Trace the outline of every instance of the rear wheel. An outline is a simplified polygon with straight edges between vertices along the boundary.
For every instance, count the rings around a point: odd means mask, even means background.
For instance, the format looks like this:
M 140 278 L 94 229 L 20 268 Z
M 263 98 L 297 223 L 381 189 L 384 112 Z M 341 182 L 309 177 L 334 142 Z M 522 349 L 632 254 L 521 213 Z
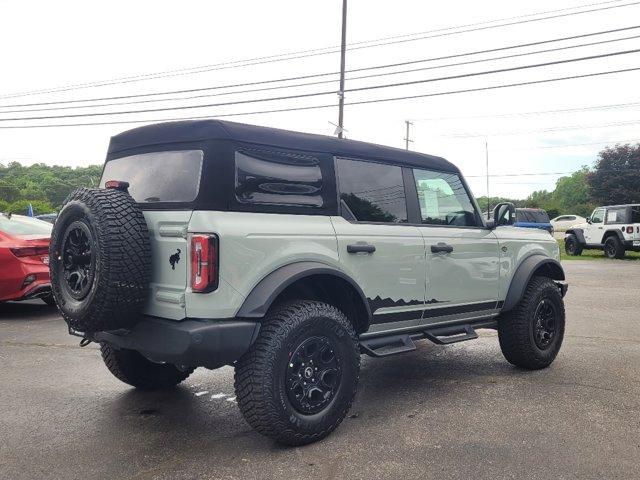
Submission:
M 582 252 L 582 248 L 577 238 L 574 234 L 569 234 L 565 240 L 565 251 L 567 255 L 572 256 L 579 256 Z
M 501 315 L 498 325 L 499 340 L 501 349 L 506 359 L 511 363 L 519 367 L 532 370 L 545 368 L 553 362 L 562 344 L 565 326 L 565 313 L 563 299 L 554 281 L 546 277 L 534 276 L 530 282 L 521 301 L 513 310 Z
M 333 431 L 344 419 L 354 399 L 359 376 L 360 354 L 354 329 L 343 313 L 330 305 L 314 301 L 295 301 L 276 306 L 268 315 L 257 340 L 251 348 L 236 364 L 235 387 L 239 408 L 249 424 L 259 432 L 283 444 L 292 445 L 303 445 L 322 439 Z
M 621 259 L 625 257 L 625 249 L 622 243 L 617 236 L 611 236 L 606 239 L 604 246 L 604 252 L 607 257 L 611 259 Z
M 110 372 L 117 378 L 123 382 L 140 389 L 147 390 L 164 389 L 173 387 L 183 381 L 193 372 L 193 368 L 182 370 L 170 364 L 159 364 L 150 361 L 136 351 L 124 349 L 118 349 L 106 343 L 102 343 L 100 347 L 103 360 Z

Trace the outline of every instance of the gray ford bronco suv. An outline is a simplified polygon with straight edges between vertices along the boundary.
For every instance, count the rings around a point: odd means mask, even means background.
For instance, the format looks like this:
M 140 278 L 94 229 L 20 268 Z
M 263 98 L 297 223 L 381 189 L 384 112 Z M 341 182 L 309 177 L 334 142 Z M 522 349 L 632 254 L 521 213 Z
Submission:
M 128 131 L 112 137 L 99 189 L 76 189 L 66 200 L 53 228 L 50 263 L 53 294 L 71 333 L 99 344 L 108 370 L 125 383 L 144 389 L 170 388 L 186 379 L 198 367 L 234 366 L 237 403 L 246 420 L 253 428 L 283 444 L 299 445 L 319 440 L 334 430 L 346 416 L 356 394 L 361 353 L 379 357 L 415 350 L 415 340 L 426 339 L 441 345 L 478 338 L 476 329 L 497 329 L 501 349 L 509 363 L 529 370 L 550 366 L 562 345 L 565 323 L 563 297 L 567 288 L 556 242 L 544 231 L 512 227 L 515 215 L 513 204 L 497 205 L 493 221 L 485 221 L 458 168 L 442 158 L 360 142 L 214 120 L 157 124 Z

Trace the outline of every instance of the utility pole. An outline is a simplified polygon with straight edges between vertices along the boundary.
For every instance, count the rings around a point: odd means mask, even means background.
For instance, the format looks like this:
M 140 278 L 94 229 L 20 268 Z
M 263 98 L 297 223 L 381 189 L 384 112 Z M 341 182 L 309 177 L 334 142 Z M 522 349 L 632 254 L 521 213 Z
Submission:
M 487 219 L 490 219 L 490 210 L 489 187 L 489 161 L 488 142 L 486 138 L 485 139 L 485 146 L 486 168 L 486 180 L 487 202 Z
M 406 135 L 404 141 L 405 139 L 405 146 L 406 150 L 409 150 L 409 143 L 413 142 L 414 141 L 410 139 L 410 126 L 414 124 L 409 120 L 405 120 L 406 126 Z
M 347 10 L 347 0 L 343 0 L 342 17 L 342 28 L 341 51 L 340 81 L 340 86 L 338 95 L 339 97 L 339 114 L 337 132 L 339 138 L 343 138 L 344 103 L 345 73 L 346 36 Z

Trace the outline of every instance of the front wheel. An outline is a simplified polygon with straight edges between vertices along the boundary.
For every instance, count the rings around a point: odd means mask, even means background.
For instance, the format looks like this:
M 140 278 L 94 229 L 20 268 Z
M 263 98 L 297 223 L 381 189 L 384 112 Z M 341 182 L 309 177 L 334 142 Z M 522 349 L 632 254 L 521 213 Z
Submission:
M 511 363 L 519 367 L 532 370 L 545 368 L 553 362 L 559 351 L 563 341 L 565 326 L 565 313 L 563 300 L 558 288 L 551 278 L 534 276 L 531 280 L 520 303 L 512 310 L 501 315 L 498 324 L 498 333 L 501 350 L 506 359 Z
M 574 234 L 569 234 L 565 240 L 565 251 L 567 255 L 572 256 L 579 256 L 582 252 L 582 248 L 577 238 Z
M 354 399 L 359 378 L 360 356 L 356 335 L 352 326 L 343 313 L 331 305 L 314 301 L 297 301 L 285 303 L 275 307 L 266 318 L 257 340 L 251 348 L 236 364 L 235 377 L 235 389 L 239 407 L 246 421 L 260 433 L 286 445 L 301 445 L 315 442 L 329 435 L 344 419 Z
M 625 250 L 623 245 L 621 241 L 616 236 L 612 236 L 607 238 L 604 245 L 604 251 L 606 256 L 611 259 L 620 259 L 624 258 L 625 254 Z

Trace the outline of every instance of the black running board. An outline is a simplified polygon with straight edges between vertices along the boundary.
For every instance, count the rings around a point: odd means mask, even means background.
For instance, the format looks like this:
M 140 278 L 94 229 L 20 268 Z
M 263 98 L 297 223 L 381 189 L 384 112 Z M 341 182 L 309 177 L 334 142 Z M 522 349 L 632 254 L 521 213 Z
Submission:
M 435 327 L 403 334 L 394 334 L 372 338 L 364 339 L 360 341 L 360 348 L 361 352 L 373 357 L 384 357 L 415 350 L 416 346 L 413 340 L 425 339 L 425 338 L 438 345 L 445 345 L 475 339 L 479 337 L 473 325 L 467 324 L 448 326 Z

